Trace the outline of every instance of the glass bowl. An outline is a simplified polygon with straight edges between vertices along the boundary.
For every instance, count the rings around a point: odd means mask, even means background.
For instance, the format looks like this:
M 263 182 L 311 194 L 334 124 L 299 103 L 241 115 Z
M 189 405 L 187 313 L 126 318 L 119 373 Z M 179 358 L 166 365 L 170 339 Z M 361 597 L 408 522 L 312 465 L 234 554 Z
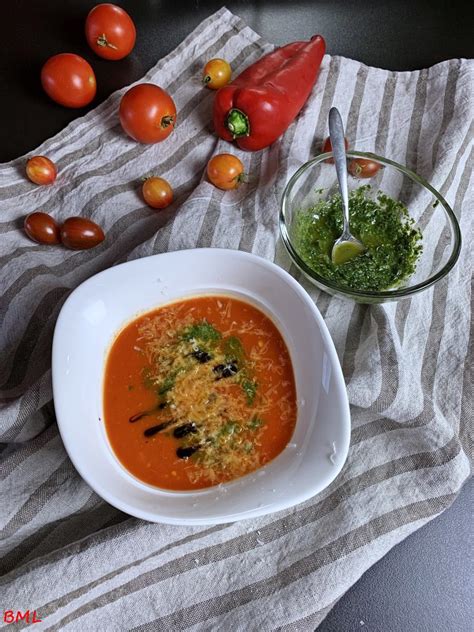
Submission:
M 461 235 L 459 225 L 453 211 L 442 196 L 424 179 L 405 167 L 390 160 L 371 153 L 347 151 L 348 163 L 351 158 L 367 158 L 382 165 L 382 169 L 371 179 L 357 179 L 348 174 L 349 192 L 366 184 L 371 184 L 370 196 L 375 197 L 381 191 L 404 204 L 422 234 L 423 251 L 418 260 L 413 275 L 395 288 L 381 291 L 358 290 L 342 286 L 317 274 L 303 260 L 295 244 L 294 235 L 295 219 L 299 213 L 332 196 L 339 191 L 334 164 L 326 162 L 333 153 L 325 153 L 303 164 L 290 179 L 283 193 L 280 215 L 280 228 L 282 239 L 291 258 L 296 265 L 314 285 L 331 294 L 347 298 L 363 303 L 379 303 L 409 297 L 429 287 L 445 276 L 454 266 L 459 256 L 461 244 Z

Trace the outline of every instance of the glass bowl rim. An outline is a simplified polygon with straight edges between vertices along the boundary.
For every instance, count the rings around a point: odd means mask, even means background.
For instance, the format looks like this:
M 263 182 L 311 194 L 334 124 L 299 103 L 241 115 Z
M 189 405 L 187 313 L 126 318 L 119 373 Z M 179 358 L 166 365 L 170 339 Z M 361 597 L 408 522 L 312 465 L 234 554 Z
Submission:
M 350 150 L 345 153 L 349 157 L 357 157 L 369 159 L 394 168 L 432 193 L 438 202 L 442 205 L 450 223 L 454 237 L 454 243 L 450 257 L 441 270 L 416 285 L 399 289 L 378 291 L 367 290 L 361 291 L 339 285 L 317 274 L 303 261 L 294 248 L 288 232 L 286 219 L 289 195 L 302 174 L 313 166 L 322 162 L 333 156 L 332 152 L 324 153 L 302 164 L 292 176 L 286 185 L 281 198 L 279 223 L 281 237 L 290 257 L 301 271 L 312 280 L 324 287 L 354 298 L 390 299 L 406 297 L 428 288 L 448 274 L 457 262 L 460 253 L 462 240 L 460 226 L 453 210 L 441 194 L 426 180 L 408 168 L 394 161 L 370 152 L 363 152 Z

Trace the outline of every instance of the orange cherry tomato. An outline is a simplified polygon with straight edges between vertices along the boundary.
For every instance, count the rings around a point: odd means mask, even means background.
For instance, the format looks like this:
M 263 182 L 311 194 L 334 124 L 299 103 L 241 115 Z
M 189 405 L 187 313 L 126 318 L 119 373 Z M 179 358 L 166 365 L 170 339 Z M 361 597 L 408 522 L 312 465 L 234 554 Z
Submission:
M 231 76 L 231 67 L 228 62 L 220 58 L 215 58 L 207 62 L 203 70 L 203 75 L 202 80 L 206 87 L 215 90 L 219 89 L 229 83 Z
M 92 248 L 101 243 L 105 238 L 102 228 L 93 221 L 86 218 L 73 216 L 66 219 L 61 228 L 60 237 L 63 245 L 70 249 L 76 250 L 80 250 Z
M 348 170 L 353 177 L 362 179 L 363 178 L 370 178 L 376 175 L 376 173 L 380 170 L 382 166 L 380 163 L 373 161 L 369 159 L 358 158 L 350 161 L 348 168 Z
M 72 108 L 79 108 L 87 105 L 94 99 L 96 92 L 96 79 L 92 68 L 88 62 L 80 56 L 69 53 L 63 53 L 51 57 L 44 65 L 41 72 L 41 80 L 43 88 L 50 98 L 61 105 Z
M 107 3 L 95 6 L 89 13 L 87 17 L 85 26 L 86 38 L 89 45 L 94 52 L 101 57 L 110 60 L 120 60 L 129 54 L 134 47 L 136 38 L 136 31 L 134 23 L 128 13 L 121 8 L 113 4 Z
M 332 152 L 332 148 L 331 141 L 329 137 L 327 137 L 324 141 L 322 147 L 322 153 L 327 153 Z M 349 144 L 347 138 L 344 138 L 344 142 L 346 151 L 348 150 L 349 146 Z M 325 162 L 333 164 L 334 163 L 334 159 L 332 158 L 328 158 Z
M 48 245 L 60 243 L 60 230 L 59 226 L 53 217 L 43 212 L 38 211 L 29 214 L 24 221 L 24 229 L 29 238 L 38 243 Z
M 55 181 L 57 174 L 57 170 L 55 165 L 49 158 L 42 156 L 34 156 L 27 161 L 26 170 L 27 177 L 34 183 L 38 185 L 47 185 L 52 183 Z
M 173 199 L 173 190 L 167 181 L 160 177 L 152 176 L 145 180 L 142 187 L 142 192 L 146 203 L 151 207 L 157 209 L 164 209 L 172 203 Z
M 214 156 L 209 162 L 207 166 L 207 174 L 210 181 L 214 186 L 224 190 L 236 189 L 244 177 L 244 167 L 239 158 L 231 154 L 224 153 Z
M 173 100 L 169 94 L 157 85 L 146 83 L 135 86 L 128 90 L 122 98 L 120 104 L 119 115 L 121 124 L 125 132 L 136 141 L 143 143 L 155 143 L 165 140 L 173 131 L 176 121 L 176 108 Z

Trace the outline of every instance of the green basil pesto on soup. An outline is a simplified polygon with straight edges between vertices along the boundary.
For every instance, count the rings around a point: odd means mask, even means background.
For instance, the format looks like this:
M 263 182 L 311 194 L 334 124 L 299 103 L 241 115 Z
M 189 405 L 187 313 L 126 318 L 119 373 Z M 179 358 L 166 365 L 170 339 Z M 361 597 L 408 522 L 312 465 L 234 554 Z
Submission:
M 342 201 L 339 194 L 318 202 L 312 207 L 297 214 L 293 230 L 293 238 L 296 249 L 303 261 L 316 273 L 328 280 L 342 286 L 361 291 L 378 291 L 397 287 L 415 271 L 417 261 L 422 250 L 421 233 L 414 225 L 414 220 L 409 216 L 407 208 L 400 202 L 379 191 L 374 199 L 369 197 L 370 185 L 365 185 L 351 192 L 349 196 L 350 225 L 352 234 L 364 244 L 365 250 L 354 258 L 339 265 L 332 263 L 331 252 L 335 241 L 341 236 L 343 228 Z

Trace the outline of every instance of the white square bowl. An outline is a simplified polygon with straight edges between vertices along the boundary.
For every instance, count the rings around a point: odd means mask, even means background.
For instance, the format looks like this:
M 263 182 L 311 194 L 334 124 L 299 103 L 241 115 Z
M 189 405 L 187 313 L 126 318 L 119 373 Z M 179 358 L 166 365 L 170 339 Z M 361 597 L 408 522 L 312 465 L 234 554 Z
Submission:
M 59 428 L 66 449 L 79 474 L 105 500 L 124 512 L 149 521 L 193 525 L 224 523 L 263 515 L 290 507 L 315 495 L 331 483 L 340 471 L 347 457 L 350 437 L 350 413 L 342 371 L 331 337 L 319 312 L 306 292 L 287 272 L 265 259 L 240 251 L 217 249 L 195 249 L 156 255 L 113 267 L 88 279 L 69 296 L 59 315 L 54 335 L 52 368 L 54 401 Z M 278 327 L 289 349 L 295 376 L 298 410 L 296 426 L 290 442 L 280 455 L 259 470 L 228 483 L 196 491 L 176 492 L 154 487 L 138 480 L 121 465 L 109 445 L 103 421 L 103 376 L 108 351 L 117 332 L 136 317 L 163 304 L 193 296 L 207 294 L 231 295 L 251 303 L 266 313 Z

